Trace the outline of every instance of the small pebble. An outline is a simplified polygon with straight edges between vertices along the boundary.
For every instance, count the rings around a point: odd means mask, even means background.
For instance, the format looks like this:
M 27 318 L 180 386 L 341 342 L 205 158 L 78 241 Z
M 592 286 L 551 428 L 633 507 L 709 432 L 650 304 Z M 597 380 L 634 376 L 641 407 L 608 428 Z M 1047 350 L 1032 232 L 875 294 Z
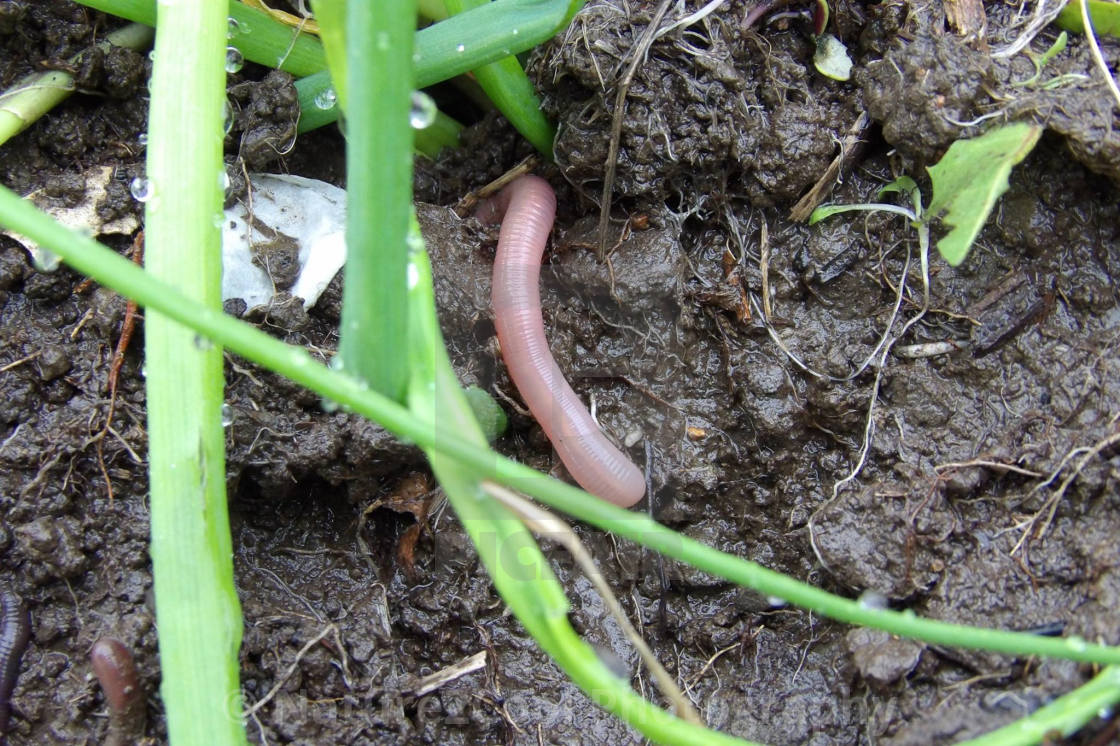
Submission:
M 50 345 L 43 348 L 37 362 L 41 377 L 45 381 L 52 381 L 66 374 L 70 370 L 72 363 L 68 353 L 62 346 Z

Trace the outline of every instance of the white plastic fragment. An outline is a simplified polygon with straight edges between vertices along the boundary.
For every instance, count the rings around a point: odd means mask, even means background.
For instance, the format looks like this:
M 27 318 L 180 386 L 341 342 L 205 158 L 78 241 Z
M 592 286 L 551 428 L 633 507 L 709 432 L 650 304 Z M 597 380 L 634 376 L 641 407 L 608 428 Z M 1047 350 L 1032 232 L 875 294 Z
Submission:
M 249 309 L 270 303 L 277 289 L 265 270 L 253 263 L 253 246 L 274 241 L 276 232 L 292 239 L 298 244 L 299 275 L 289 290 L 292 295 L 302 299 L 305 309 L 313 306 L 345 261 L 345 191 L 326 182 L 295 176 L 267 174 L 250 174 L 251 197 L 245 198 L 225 211 L 222 232 L 223 273 L 222 300 L 243 299 Z

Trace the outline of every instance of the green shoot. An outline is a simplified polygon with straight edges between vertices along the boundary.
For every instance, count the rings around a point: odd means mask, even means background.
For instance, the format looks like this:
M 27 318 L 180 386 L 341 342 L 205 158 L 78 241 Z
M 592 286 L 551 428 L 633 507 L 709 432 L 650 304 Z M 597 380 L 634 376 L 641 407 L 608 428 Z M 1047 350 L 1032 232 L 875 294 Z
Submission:
M 67 72 L 55 70 L 31 75 L 15 84 L 12 89 L 0 96 L 0 145 L 8 141 L 74 92 L 74 77 Z M 152 29 L 143 25 L 134 23 L 110 33 L 97 45 L 104 49 L 114 46 L 139 49 L 148 45 L 153 37 Z M 70 59 L 71 63 L 79 62 L 82 57 L 81 53 Z
M 1038 141 L 1042 131 L 1040 126 L 1024 123 L 1015 123 L 991 130 L 980 137 L 955 142 L 937 164 L 928 168 L 933 187 L 933 197 L 928 211 L 931 218 L 944 215 L 944 221 L 952 230 L 937 242 L 937 247 L 943 258 L 952 266 L 958 266 L 964 259 L 998 199 L 1008 188 L 1008 177 L 1012 167 L 1022 161 Z
M 224 393 L 223 352 L 174 319 L 153 309 L 144 315 L 150 475 L 151 551 L 164 703 L 169 739 L 175 745 L 234 746 L 247 742 L 240 716 L 239 661 L 242 621 L 233 579 L 232 554 L 225 490 L 224 432 L 220 416 Z M 178 3 L 161 6 L 151 90 L 146 192 L 146 262 L 150 276 L 175 285 L 185 297 L 216 314 L 221 310 L 221 240 L 223 115 L 227 21 L 223 3 Z
M 852 211 L 883 211 L 905 216 L 919 231 L 927 231 L 931 220 L 942 216 L 946 225 L 952 230 L 936 244 L 943 258 L 954 267 L 962 263 L 998 199 L 1008 189 L 1008 177 L 1012 167 L 1022 161 L 1038 141 L 1042 127 L 1025 123 L 1016 123 L 993 129 L 978 138 L 954 142 L 939 163 L 928 168 L 933 188 L 933 200 L 923 215 L 921 208 L 920 195 L 914 182 L 907 177 L 903 187 L 899 179 L 881 190 L 880 194 L 892 191 L 909 191 L 914 205 L 914 210 L 886 203 L 867 203 L 843 205 L 824 205 L 814 210 L 808 222 L 812 224 L 838 213 Z
M 551 161 L 555 129 L 540 110 L 540 101 L 533 86 L 525 74 L 520 62 L 513 56 L 509 56 L 474 70 L 475 78 L 487 96 L 523 136 L 528 140 L 546 157 Z M 444 0 L 447 12 L 453 15 L 488 4 L 488 0 Z
M 330 31 L 330 38 L 345 40 L 345 69 L 332 71 L 334 80 L 345 80 L 347 128 L 347 230 L 348 260 L 345 267 L 345 288 L 340 335 L 340 360 L 352 375 L 367 381 L 377 391 L 396 400 L 404 399 L 408 362 L 399 352 L 405 348 L 408 323 L 406 296 L 407 238 L 412 199 L 412 131 L 409 123 L 413 78 L 413 45 L 416 16 L 416 2 L 379 3 L 345 2 L 346 29 Z M 336 22 L 342 14 L 335 11 L 327 20 Z M 342 56 L 335 52 L 330 55 L 335 60 Z
M 1017 87 L 1026 87 L 1036 85 L 1046 65 L 1056 56 L 1066 49 L 1068 41 L 1068 35 L 1066 31 L 1062 31 L 1052 45 L 1043 54 L 1036 54 L 1028 49 L 1025 52 L 1034 65 L 1035 71 L 1031 77 L 1011 84 Z M 1049 87 L 1048 84 L 1042 87 Z

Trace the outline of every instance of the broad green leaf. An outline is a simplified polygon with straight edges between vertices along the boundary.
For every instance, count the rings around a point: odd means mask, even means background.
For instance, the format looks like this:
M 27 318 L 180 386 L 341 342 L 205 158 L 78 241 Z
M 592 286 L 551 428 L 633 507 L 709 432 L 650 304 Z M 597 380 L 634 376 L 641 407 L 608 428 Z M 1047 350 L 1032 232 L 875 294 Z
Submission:
M 1026 123 L 1016 123 L 992 130 L 979 137 L 955 142 L 937 164 L 928 168 L 933 186 L 933 197 L 927 214 L 931 218 L 944 215 L 943 221 L 952 230 L 937 243 L 938 250 L 950 265 L 957 266 L 963 261 L 996 201 L 1008 189 L 1008 176 L 1012 167 L 1024 159 L 1040 138 L 1042 127 Z
M 1099 35 L 1109 35 L 1115 37 L 1120 37 L 1120 3 L 1098 0 L 1089 0 L 1088 7 L 1090 18 L 1095 32 Z M 1070 1 L 1057 17 L 1055 22 L 1061 28 L 1074 32 L 1083 33 L 1084 27 L 1080 10 L 1080 0 Z

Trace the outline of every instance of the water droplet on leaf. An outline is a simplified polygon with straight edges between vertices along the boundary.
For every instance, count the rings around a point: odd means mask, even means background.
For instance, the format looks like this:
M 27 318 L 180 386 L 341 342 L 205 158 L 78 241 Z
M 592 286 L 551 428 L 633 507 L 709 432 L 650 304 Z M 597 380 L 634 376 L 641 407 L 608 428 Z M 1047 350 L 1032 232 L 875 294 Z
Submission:
M 141 176 L 137 176 L 130 182 L 130 192 L 134 199 L 144 204 L 153 198 L 154 192 L 154 186 L 150 180 Z
M 409 116 L 410 125 L 415 129 L 424 129 L 432 125 L 436 118 L 438 108 L 432 98 L 422 91 L 412 91 L 411 96 Z
M 334 108 L 337 103 L 337 95 L 333 88 L 327 88 L 315 95 L 314 102 L 315 106 L 322 110 L 328 110 Z
M 233 46 L 226 48 L 225 68 L 226 72 L 230 74 L 236 73 L 240 71 L 244 65 L 244 57 L 240 50 Z

